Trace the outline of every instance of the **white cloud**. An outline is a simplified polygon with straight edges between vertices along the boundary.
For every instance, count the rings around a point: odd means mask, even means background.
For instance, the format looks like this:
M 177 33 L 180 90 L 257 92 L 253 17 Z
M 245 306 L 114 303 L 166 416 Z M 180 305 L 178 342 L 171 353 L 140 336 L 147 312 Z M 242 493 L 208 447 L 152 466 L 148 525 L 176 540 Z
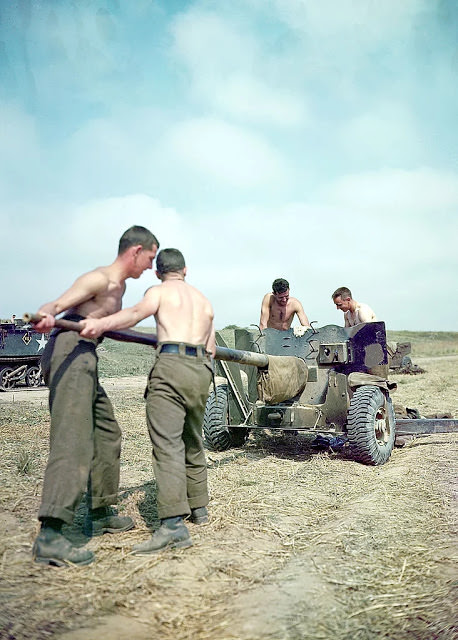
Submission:
M 123 197 L 109 198 L 95 200 L 73 207 L 69 217 L 68 236 L 72 238 L 72 250 L 75 254 L 82 253 L 85 259 L 85 271 L 101 264 L 109 264 L 116 258 L 119 239 L 123 232 L 134 224 L 145 226 L 157 237 L 162 248 L 178 245 L 186 255 L 187 242 L 186 223 L 174 209 L 162 206 L 159 201 L 144 194 L 134 194 Z M 127 291 L 124 301 L 124 307 L 133 304 L 141 298 L 146 287 L 158 283 L 152 272 L 147 272 L 137 281 L 128 280 Z
M 84 250 L 86 257 L 95 258 L 100 255 L 100 250 L 104 249 L 111 256 L 116 253 L 119 238 L 126 229 L 135 224 L 145 226 L 155 234 L 161 243 L 161 234 L 173 238 L 181 236 L 180 227 L 181 222 L 178 214 L 174 209 L 164 206 L 156 199 L 143 194 L 134 194 L 122 197 L 115 197 L 92 200 L 81 205 L 74 206 L 69 213 L 69 226 L 68 233 L 72 236 L 73 246 L 76 250 Z
M 215 14 L 203 12 L 192 9 L 185 13 L 179 14 L 172 24 L 171 29 L 174 39 L 174 50 L 177 57 L 184 62 L 196 79 L 203 79 L 208 76 L 213 80 L 220 80 L 237 71 L 251 66 L 259 55 L 258 46 L 255 39 L 246 28 L 241 27 L 238 29 L 228 21 Z
M 324 191 L 325 197 L 329 197 L 330 201 L 351 211 L 364 212 L 392 217 L 405 216 L 417 218 L 423 215 L 440 216 L 458 212 L 458 175 L 450 172 L 442 172 L 429 168 L 422 168 L 417 170 L 390 169 L 345 176 L 338 179 Z
M 281 184 L 287 180 L 287 165 L 281 156 L 262 138 L 241 128 L 213 118 L 199 118 L 182 122 L 174 128 L 165 142 L 165 148 L 169 147 L 181 162 L 191 171 L 198 171 L 208 176 L 208 179 L 217 179 L 234 187 L 250 188 L 274 182 Z
M 307 123 L 308 117 L 304 99 L 298 92 L 281 86 L 284 78 L 273 76 L 270 61 L 272 55 L 262 47 L 260 41 L 236 20 L 231 21 L 213 14 L 191 10 L 176 19 L 173 26 L 174 44 L 175 55 L 189 70 L 193 83 L 193 95 L 198 102 L 205 102 L 218 112 L 236 119 L 261 125 L 266 124 L 283 127 L 302 126 Z
M 80 204 L 57 203 L 37 206 L 33 205 L 16 206 L 0 230 L 0 241 L 3 248 L 2 261 L 9 278 L 3 281 L 2 300 L 6 313 L 18 313 L 18 306 L 26 305 L 36 309 L 45 301 L 54 299 L 70 286 L 78 276 L 100 265 L 111 263 L 116 258 L 119 239 L 123 232 L 135 223 L 147 227 L 157 236 L 162 248 L 176 245 L 186 253 L 189 243 L 186 223 L 173 209 L 162 206 L 160 202 L 143 194 L 135 194 L 124 197 L 93 200 Z M 153 273 L 148 271 L 137 281 L 129 281 L 125 301 L 126 306 L 139 300 L 147 286 L 157 281 Z M 2 309 L 0 315 L 6 315 Z
M 183 251 L 188 265 L 188 281 L 206 294 L 214 306 L 216 326 L 220 328 L 228 324 L 246 325 L 258 322 L 261 300 L 277 276 L 290 280 L 292 294 L 301 300 L 310 320 L 317 320 L 319 325 L 343 322 L 330 301 L 330 295 L 337 286 L 346 285 L 351 287 L 357 298 L 370 304 L 392 329 L 453 329 L 453 318 L 447 316 L 450 305 L 449 291 L 453 289 L 454 234 L 443 223 L 432 227 L 420 221 L 413 224 L 404 215 L 391 223 L 381 210 L 375 216 L 368 210 L 353 209 L 348 202 L 337 201 L 330 205 L 300 202 L 275 206 L 254 206 L 222 210 L 218 214 L 195 215 L 165 207 L 158 201 L 142 193 L 120 198 L 106 198 L 78 204 L 47 207 L 52 222 L 46 222 L 43 209 L 35 209 L 35 220 L 30 220 L 29 212 L 22 212 L 30 221 L 25 230 L 19 208 L 2 229 L 3 262 L 12 267 L 2 289 L 2 316 L 35 309 L 46 300 L 53 299 L 71 284 L 78 275 L 100 264 L 108 264 L 114 259 L 120 234 L 132 224 L 143 224 L 156 234 L 162 247 L 175 246 Z M 157 282 L 153 273 L 148 270 L 139 281 L 129 281 L 123 305 L 129 306 L 139 300 L 148 286 Z M 414 311 L 409 301 L 422 293 L 425 285 L 431 289 L 431 307 L 427 316 Z M 20 256 L 17 249 L 7 238 L 21 237 Z
M 417 126 L 415 114 L 411 112 L 404 106 L 391 103 L 386 103 L 377 106 L 376 110 L 366 112 L 345 121 L 341 128 L 340 139 L 347 157 L 357 162 L 361 166 L 371 165 L 376 166 L 417 166 L 425 154 L 425 146 Z
M 272 124 L 277 126 L 288 127 L 303 126 L 307 119 L 304 103 L 291 93 L 276 89 L 256 78 L 241 74 L 233 74 L 224 82 L 215 85 L 212 89 L 213 102 L 220 112 L 228 114 L 235 118 L 259 124 Z
M 138 168 L 141 173 L 141 160 L 144 156 L 144 150 L 141 139 L 131 135 L 131 125 L 118 118 L 106 118 L 89 120 L 71 136 L 61 152 L 65 155 L 72 171 L 70 173 L 78 176 L 79 181 L 84 182 L 87 188 L 101 184 L 103 192 L 106 188 L 107 183 L 123 187 L 127 189 L 132 176 Z
M 40 147 L 36 120 L 14 103 L 0 103 L 0 193 L 23 193 L 25 185 L 34 184 L 38 178 L 36 171 L 40 174 L 44 171 L 40 165 Z
M 412 25 L 412 19 L 423 9 L 428 6 L 427 0 L 385 0 L 381 2 L 374 0 L 322 0 L 318 2 L 310 2 L 306 0 L 273 0 L 273 4 L 280 18 L 284 20 L 292 29 L 305 31 L 309 34 L 325 48 L 338 41 L 345 40 L 347 52 L 359 49 L 371 49 L 377 46 L 381 41 L 398 37 L 411 29 Z
M 137 192 L 157 193 L 157 186 L 173 180 L 163 160 L 163 153 L 159 148 L 163 137 L 170 126 L 171 116 L 163 110 L 156 108 L 142 108 L 134 107 L 130 110 L 118 105 L 113 108 L 109 117 L 89 119 L 56 149 L 56 153 L 65 158 L 65 180 L 69 181 L 67 189 L 73 189 L 75 185 L 84 185 L 85 195 L 99 195 L 122 194 Z

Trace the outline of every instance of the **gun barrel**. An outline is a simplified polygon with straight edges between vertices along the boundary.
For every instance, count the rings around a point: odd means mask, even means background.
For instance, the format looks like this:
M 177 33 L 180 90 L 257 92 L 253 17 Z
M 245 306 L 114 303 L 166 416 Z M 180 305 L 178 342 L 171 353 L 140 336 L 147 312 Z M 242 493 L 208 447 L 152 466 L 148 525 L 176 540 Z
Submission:
M 215 359 L 236 362 L 243 364 L 254 366 L 262 368 L 268 366 L 269 360 L 266 354 L 248 351 L 232 349 L 224 347 L 217 346 L 216 349 Z

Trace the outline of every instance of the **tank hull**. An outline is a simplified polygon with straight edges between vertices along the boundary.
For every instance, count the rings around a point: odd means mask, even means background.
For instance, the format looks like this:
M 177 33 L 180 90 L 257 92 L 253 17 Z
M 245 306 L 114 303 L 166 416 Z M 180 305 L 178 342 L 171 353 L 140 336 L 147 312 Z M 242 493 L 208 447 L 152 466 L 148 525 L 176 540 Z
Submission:
M 0 391 L 7 391 L 19 387 L 36 387 L 43 384 L 40 363 L 44 348 L 49 338 L 49 334 L 42 334 L 34 330 L 32 325 L 17 322 L 0 322 Z

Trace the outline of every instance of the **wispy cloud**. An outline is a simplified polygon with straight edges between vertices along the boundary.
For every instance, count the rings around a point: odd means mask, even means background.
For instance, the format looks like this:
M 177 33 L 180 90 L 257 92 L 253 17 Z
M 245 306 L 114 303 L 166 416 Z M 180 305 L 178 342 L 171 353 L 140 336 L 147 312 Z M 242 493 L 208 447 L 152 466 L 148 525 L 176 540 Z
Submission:
M 270 59 L 271 54 L 263 49 L 253 33 L 239 20 L 220 17 L 214 12 L 190 11 L 177 17 L 173 24 L 174 46 L 175 56 L 188 72 L 193 83 L 191 89 L 193 97 L 200 103 L 205 103 L 216 111 L 230 117 L 257 125 L 268 125 L 284 127 L 296 127 L 305 125 L 308 118 L 306 105 L 299 93 L 282 85 L 280 78 L 273 77 L 266 56 Z
M 283 183 L 287 180 L 287 164 L 279 152 L 260 136 L 244 129 L 213 118 L 201 118 L 181 123 L 172 130 L 165 143 L 178 158 L 183 161 L 190 171 L 198 171 L 210 180 L 217 179 L 234 187 L 248 188 L 272 182 Z

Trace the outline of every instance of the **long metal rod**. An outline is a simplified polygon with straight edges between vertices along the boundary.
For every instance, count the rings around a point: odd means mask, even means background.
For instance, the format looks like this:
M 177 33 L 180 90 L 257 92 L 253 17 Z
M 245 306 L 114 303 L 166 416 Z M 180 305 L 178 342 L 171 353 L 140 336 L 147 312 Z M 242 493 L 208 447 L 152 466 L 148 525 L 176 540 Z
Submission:
M 268 366 L 268 356 L 264 354 L 238 350 L 217 346 L 216 349 L 215 359 L 236 362 L 262 368 Z M 129 342 L 133 342 L 150 346 L 156 347 L 158 342 L 156 334 L 152 333 L 144 333 L 130 329 L 128 330 L 108 331 L 103 334 L 104 336 L 118 341 Z M 55 327 L 78 332 L 83 328 L 79 322 L 56 318 Z M 39 322 L 41 317 L 36 314 L 26 313 L 22 316 L 25 322 L 34 324 Z
M 458 419 L 437 419 L 432 418 L 428 419 L 396 419 L 396 435 L 409 435 L 422 434 L 445 433 L 452 433 L 458 431 Z
M 155 347 L 157 346 L 157 336 L 153 334 L 144 333 L 130 329 L 126 330 L 114 331 L 108 331 L 103 334 L 104 336 L 118 341 L 129 342 L 133 342 Z M 67 320 L 63 318 L 55 318 L 55 327 L 63 329 L 78 332 L 82 330 L 82 325 L 78 322 Z M 41 317 L 36 314 L 26 313 L 22 316 L 25 322 L 35 324 L 41 320 Z

